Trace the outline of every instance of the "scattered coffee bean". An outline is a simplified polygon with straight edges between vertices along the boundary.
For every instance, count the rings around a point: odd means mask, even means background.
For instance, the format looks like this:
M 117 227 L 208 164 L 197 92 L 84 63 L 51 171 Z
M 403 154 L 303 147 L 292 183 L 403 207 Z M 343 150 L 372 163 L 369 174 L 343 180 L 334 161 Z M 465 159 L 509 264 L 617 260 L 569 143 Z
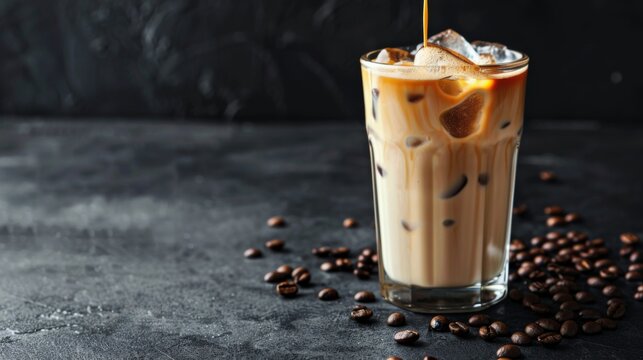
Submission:
M 377 264 L 378 264 L 379 260 L 379 258 L 378 254 L 375 254 L 371 256 L 371 259 L 372 263 Z
M 531 337 L 525 333 L 521 331 L 516 331 L 518 332 L 514 332 L 511 336 L 511 342 L 517 345 L 529 345 L 531 342 Z
M 404 315 L 402 313 L 398 312 L 393 312 L 395 313 L 391 313 L 387 319 L 387 324 L 388 326 L 397 327 L 402 326 L 406 324 L 406 319 Z
M 569 224 L 579 222 L 581 218 L 581 216 L 577 213 L 572 212 L 565 215 L 564 218 L 565 222 Z
M 277 271 L 272 271 L 264 275 L 264 281 L 270 283 L 278 283 L 286 280 L 290 277 L 290 273 Z
M 626 302 L 623 299 L 619 298 L 610 298 L 606 303 L 608 307 L 612 305 L 612 304 L 616 304 L 618 303 L 623 304 Z
M 622 294 L 619 288 L 614 285 L 608 285 L 603 288 L 602 293 L 607 297 L 622 297 Z
M 526 204 L 521 204 L 513 208 L 513 214 L 517 216 L 522 216 L 526 214 L 528 210 L 528 208 Z
M 312 254 L 318 257 L 328 257 L 331 253 L 332 249 L 331 248 L 326 246 L 321 246 L 323 247 L 313 248 L 312 250 Z
M 639 301 L 643 301 L 643 291 L 639 291 L 635 293 L 633 297 L 634 299 L 635 300 L 641 302 Z
M 279 239 L 271 239 L 273 240 L 268 240 L 265 244 L 265 246 L 269 249 L 274 251 L 278 251 L 283 249 L 285 245 L 285 243 L 283 240 Z
M 262 251 L 256 248 L 250 248 L 244 251 L 244 256 L 249 259 L 251 259 L 260 258 L 262 255 Z
M 325 272 L 334 272 L 339 270 L 339 269 L 334 262 L 325 262 L 321 264 L 320 269 Z
M 643 256 L 641 252 L 637 250 L 638 251 L 634 251 L 630 254 L 629 261 L 633 263 L 642 263 L 643 261 Z
M 639 243 L 640 241 L 639 237 L 635 234 L 630 232 L 626 233 L 624 233 L 620 235 L 620 239 L 623 244 L 628 245 L 635 245 Z
M 551 227 L 555 227 L 564 225 L 566 222 L 564 218 L 565 217 L 557 216 L 553 216 L 548 218 L 547 218 L 546 222 L 547 226 Z
M 291 275 L 293 278 L 298 276 L 304 273 L 309 273 L 309 270 L 304 267 L 301 266 L 296 268 L 292 271 Z
M 575 298 L 578 303 L 585 304 L 595 302 L 595 298 L 593 294 L 587 291 L 580 291 L 575 294 Z
M 323 301 L 330 301 L 339 299 L 339 296 L 338 291 L 332 288 L 325 288 L 318 292 L 318 298 Z
M 619 255 L 622 257 L 629 257 L 632 253 L 634 251 L 634 247 L 632 246 L 623 246 L 619 251 Z
M 285 264 L 280 266 L 276 269 L 277 272 L 281 272 L 286 273 L 290 276 L 290 275 L 293 271 L 293 268 L 290 266 Z
M 311 278 L 311 274 L 308 272 L 302 272 L 293 277 L 293 281 L 298 285 L 302 286 L 306 286 L 310 284 Z
M 509 298 L 514 301 L 521 301 L 523 298 L 523 294 L 520 290 L 516 289 L 511 289 L 509 293 Z
M 376 299 L 374 293 L 369 291 L 358 291 L 354 296 L 354 300 L 358 302 L 367 303 L 375 302 Z
M 351 319 L 356 321 L 359 322 L 365 322 L 369 320 L 373 315 L 373 311 L 369 308 L 365 306 L 361 305 L 357 305 L 353 307 L 353 308 L 350 315 Z
M 298 291 L 298 287 L 294 282 L 290 281 L 286 281 L 279 283 L 276 287 L 276 292 L 283 297 L 290 298 L 294 297 L 297 295 Z
M 628 272 L 629 271 L 643 272 L 643 264 L 639 263 L 634 263 L 636 264 L 630 264 L 628 268 Z
M 528 285 L 529 292 L 530 291 L 537 294 L 544 294 L 548 292 L 548 289 L 546 284 L 545 283 L 536 281 Z
M 354 269 L 353 271 L 353 275 L 357 277 L 358 279 L 363 280 L 368 280 L 370 277 L 370 272 L 366 271 L 368 270 L 360 269 Z
M 643 274 L 639 272 L 635 271 L 628 271 L 625 275 L 625 279 L 628 281 L 639 281 L 643 280 Z
M 535 338 L 544 333 L 545 331 L 543 328 L 536 323 L 530 323 L 525 326 L 524 332 L 528 335 L 533 338 Z
M 594 321 L 588 321 L 582 325 L 582 329 L 585 334 L 589 334 L 591 335 L 600 333 L 602 329 L 601 325 L 598 322 Z
M 555 315 L 555 319 L 559 322 L 563 322 L 565 321 L 574 319 L 576 316 L 574 312 L 569 310 L 559 310 Z
M 588 272 L 592 270 L 593 270 L 593 266 L 592 262 L 586 259 L 583 259 L 576 263 L 575 267 L 578 271 L 583 272 Z
M 402 358 L 395 356 L 390 356 L 386 359 L 389 360 L 403 360 Z
M 623 317 L 625 313 L 626 309 L 626 307 L 624 303 L 615 303 L 613 304 L 608 306 L 606 313 L 609 318 L 614 319 L 619 319 Z
M 397 332 L 394 336 L 394 340 L 398 343 L 402 345 L 410 345 L 414 343 L 418 340 L 420 336 L 418 331 L 414 330 L 404 330 Z
M 348 271 L 352 270 L 352 260 L 347 258 L 339 258 L 335 259 L 335 264 L 337 267 L 337 268 L 341 270 Z
M 536 325 L 537 324 L 542 328 L 547 331 L 552 331 L 556 332 L 560 330 L 561 324 L 557 321 L 553 319 L 549 318 L 544 318 L 536 321 Z
M 358 222 L 355 219 L 351 218 L 345 218 L 342 224 L 344 228 L 354 228 L 358 226 Z
M 571 294 L 567 293 L 557 293 L 553 295 L 552 299 L 556 302 L 561 304 L 569 301 L 573 301 L 575 299 L 574 298 Z
M 468 325 L 462 322 L 458 321 L 449 324 L 448 326 L 451 333 L 459 337 L 465 337 L 465 336 L 469 335 L 469 329 L 470 329 Z
M 432 330 L 442 332 L 449 330 L 449 321 L 446 317 L 441 315 L 437 315 L 432 318 L 429 325 Z
M 595 276 L 590 276 L 592 277 L 588 277 L 587 282 L 588 285 L 592 287 L 599 288 L 605 287 L 606 283 L 602 278 Z
M 489 316 L 485 314 L 476 314 L 471 316 L 468 320 L 469 325 L 475 327 L 480 327 L 484 325 L 488 325 L 492 322 Z
M 643 292 L 643 284 L 642 284 L 638 286 L 636 291 L 639 292 Z
M 578 324 L 573 320 L 567 320 L 562 323 L 560 330 L 560 334 L 565 337 L 572 338 L 570 337 L 575 337 L 578 333 Z
M 541 171 L 539 175 L 540 180 L 544 182 L 552 182 L 556 180 L 557 178 L 556 174 L 554 172 L 550 171 Z
M 501 337 L 508 336 L 509 334 L 509 328 L 507 324 L 501 321 L 494 321 L 490 326 L 496 333 L 497 336 Z
M 531 293 L 526 293 L 528 294 L 524 294 L 522 302 L 523 306 L 530 308 L 532 305 L 540 303 L 540 298 L 538 295 Z
M 587 320 L 592 321 L 601 318 L 601 314 L 598 310 L 589 308 L 588 309 L 584 309 L 579 311 L 578 315 L 581 320 Z
M 484 340 L 487 341 L 493 341 L 497 336 L 497 334 L 495 330 L 489 326 L 484 326 L 484 325 L 480 327 L 478 332 L 480 337 Z
M 557 231 L 549 231 L 545 236 L 547 240 L 556 240 L 564 236 L 559 232 Z
M 617 268 L 612 267 L 608 267 L 608 268 L 601 269 L 599 272 L 600 277 L 605 280 L 613 280 L 617 278 L 618 278 L 619 273 Z
M 538 336 L 537 339 L 538 343 L 539 343 L 546 347 L 553 347 L 558 345 L 562 341 L 562 337 L 560 334 L 552 332 L 547 332 Z
M 438 359 L 432 356 L 426 355 L 421 359 L 426 360 L 436 360 Z
M 551 312 L 551 308 L 546 304 L 540 303 L 536 304 L 532 304 L 530 307 L 531 310 L 537 314 L 545 315 L 550 313 Z
M 517 359 L 523 356 L 522 355 L 520 348 L 517 346 L 509 344 L 507 344 L 502 346 L 497 350 L 496 354 L 498 358 L 502 358 Z
M 564 210 L 561 206 L 555 205 L 551 205 L 553 206 L 548 206 L 544 208 L 544 214 L 547 215 L 553 216 L 557 215 L 561 215 L 564 214 Z
M 596 320 L 596 322 L 600 324 L 602 329 L 611 330 L 613 330 L 617 328 L 617 322 L 614 320 L 607 318 L 601 318 Z
M 267 225 L 270 227 L 284 227 L 286 224 L 285 218 L 281 216 L 273 216 L 267 220 Z
M 343 247 L 338 247 L 331 250 L 331 255 L 336 258 L 347 258 L 350 254 L 350 249 L 347 247 L 341 246 Z

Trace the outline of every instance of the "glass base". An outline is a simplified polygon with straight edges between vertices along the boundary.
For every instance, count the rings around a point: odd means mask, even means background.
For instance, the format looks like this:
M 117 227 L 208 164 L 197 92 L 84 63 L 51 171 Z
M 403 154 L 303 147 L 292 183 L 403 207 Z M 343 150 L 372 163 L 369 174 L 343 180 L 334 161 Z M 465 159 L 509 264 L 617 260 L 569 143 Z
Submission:
M 414 312 L 425 313 L 451 313 L 472 312 L 486 309 L 503 300 L 507 294 L 507 278 L 505 269 L 501 274 L 489 281 L 470 285 L 466 287 L 444 288 L 427 288 L 397 283 L 387 277 L 380 282 L 381 293 L 385 300 L 397 306 Z

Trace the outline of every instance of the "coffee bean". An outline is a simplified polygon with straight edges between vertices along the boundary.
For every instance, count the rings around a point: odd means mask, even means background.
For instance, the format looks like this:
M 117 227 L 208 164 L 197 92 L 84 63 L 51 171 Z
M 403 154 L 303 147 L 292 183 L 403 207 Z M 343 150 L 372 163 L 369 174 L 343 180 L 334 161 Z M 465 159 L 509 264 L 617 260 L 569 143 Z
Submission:
M 624 303 L 615 303 L 609 306 L 608 307 L 606 313 L 609 318 L 614 319 L 619 319 L 623 317 L 625 313 L 626 309 L 626 307 Z
M 548 292 L 552 295 L 554 295 L 560 293 L 570 293 L 570 289 L 566 286 L 558 285 L 559 284 L 555 284 L 551 286 L 550 285 Z
M 423 360 L 436 360 L 438 359 L 432 356 L 426 355 L 423 358 Z
M 556 332 L 560 330 L 560 326 L 561 326 L 559 322 L 553 319 L 549 318 L 544 318 L 536 321 L 536 325 L 537 324 L 542 328 L 547 331 L 554 331 Z
M 508 277 L 508 281 L 511 282 L 515 282 L 520 280 L 520 276 L 515 272 L 511 272 Z
M 577 302 L 583 304 L 595 302 L 595 298 L 594 295 L 587 291 L 580 291 L 575 294 L 575 298 Z
M 638 292 L 642 292 L 643 290 L 643 284 L 642 284 L 638 286 L 636 291 Z
M 287 298 L 291 298 L 296 296 L 298 292 L 298 287 L 294 282 L 290 281 L 286 281 L 279 283 L 276 287 L 276 292 L 280 295 Z
M 293 277 L 293 281 L 298 285 L 302 286 L 306 286 L 310 284 L 311 278 L 311 274 L 308 272 L 302 272 Z
M 497 350 L 496 354 L 498 358 L 502 358 L 517 359 L 523 356 L 522 355 L 520 348 L 517 346 L 509 344 L 507 344 L 502 346 Z
M 608 307 L 612 305 L 613 304 L 617 304 L 617 303 L 621 304 L 625 304 L 625 301 L 623 299 L 619 298 L 610 298 L 606 303 Z
M 582 320 L 586 320 L 591 321 L 601 318 L 601 314 L 598 310 L 589 308 L 588 309 L 584 309 L 580 310 L 578 314 L 580 319 Z
M 526 249 L 526 246 L 522 240 L 518 239 L 512 239 L 510 243 L 510 251 L 519 252 L 517 251 L 522 251 Z
M 639 301 L 643 301 L 643 291 L 639 291 L 635 293 L 633 297 L 634 299 L 635 300 L 641 302 Z
M 550 261 L 549 257 L 548 257 L 544 255 L 537 255 L 533 260 L 536 265 L 541 265 L 546 263 Z
M 432 330 L 442 332 L 449 330 L 449 321 L 446 317 L 441 315 L 437 315 L 432 318 L 429 325 Z
M 629 261 L 633 263 L 643 263 L 643 256 L 641 252 L 637 250 L 638 251 L 635 251 L 630 254 Z
M 562 323 L 560 330 L 560 334 L 565 337 L 572 338 L 570 337 L 575 337 L 578 333 L 578 324 L 573 320 L 567 320 Z
M 590 276 L 592 277 L 588 277 L 587 282 L 588 285 L 592 287 L 599 288 L 605 287 L 606 283 L 602 278 L 595 276 Z
M 539 296 L 532 293 L 526 293 L 528 294 L 524 294 L 522 302 L 523 306 L 530 308 L 532 306 L 531 305 L 540 303 L 540 298 Z
M 559 310 L 555 315 L 555 319 L 560 322 L 564 322 L 565 321 L 574 319 L 576 316 L 574 312 L 569 310 Z
M 313 248 L 312 250 L 312 254 L 318 257 L 328 257 L 331 253 L 332 249 L 331 248 L 326 246 L 321 246 L 323 247 Z
M 369 320 L 373 315 L 373 311 L 369 308 L 365 306 L 361 305 L 357 305 L 353 307 L 353 308 L 350 315 L 351 319 L 356 321 L 359 322 L 365 322 Z
M 634 263 L 636 264 L 630 264 L 628 268 L 628 272 L 629 271 L 643 272 L 643 264 L 639 263 Z
M 379 260 L 379 258 L 378 254 L 375 254 L 371 256 L 371 259 L 372 263 L 377 264 L 378 264 Z
M 329 301 L 336 300 L 340 297 L 338 293 L 335 289 L 331 288 L 325 288 L 318 292 L 318 298 L 323 301 Z
M 581 216 L 577 213 L 572 212 L 565 215 L 564 218 L 565 222 L 569 224 L 579 222 L 581 218 Z
M 558 303 L 563 303 L 568 301 L 572 301 L 574 299 L 572 295 L 568 293 L 557 293 L 553 295 L 553 300 Z
M 639 281 L 643 280 L 643 274 L 639 272 L 635 271 L 628 271 L 625 275 L 625 279 L 628 281 Z
M 402 326 L 406 324 L 406 319 L 404 315 L 402 313 L 398 312 L 393 312 L 395 313 L 391 313 L 387 319 L 387 324 L 388 326 L 397 327 Z
M 586 259 L 583 259 L 576 263 L 576 269 L 581 272 L 588 272 L 594 269 L 593 268 L 592 262 Z
M 558 345 L 562 341 L 562 337 L 560 334 L 552 332 L 547 332 L 538 336 L 537 339 L 538 343 L 539 343 L 546 347 L 553 347 Z
M 345 228 L 354 228 L 358 226 L 358 222 L 353 218 L 347 218 L 343 220 L 342 226 Z
M 352 270 L 352 260 L 347 258 L 339 258 L 335 259 L 335 264 L 339 270 L 348 271 Z
M 275 270 L 278 272 L 287 273 L 290 277 L 293 270 L 294 269 L 290 266 L 285 264 L 280 266 Z
M 336 258 L 347 258 L 350 254 L 350 250 L 348 247 L 340 246 L 342 247 L 338 247 L 331 250 L 331 255 Z
M 545 283 L 541 282 L 534 282 L 530 284 L 529 284 L 528 288 L 531 292 L 539 294 L 543 294 L 548 292 L 548 289 Z
M 494 329 L 489 326 L 481 326 L 478 331 L 479 335 L 483 340 L 488 341 L 493 341 L 497 336 L 495 329 Z
M 532 304 L 530 307 L 531 310 L 537 314 L 545 315 L 550 313 L 551 312 L 551 308 L 546 304 L 541 303 L 537 304 Z
M 622 297 L 622 292 L 614 285 L 608 285 L 603 288 L 602 293 L 607 297 Z
M 515 260 L 519 262 L 528 261 L 526 260 L 531 260 L 531 255 L 526 251 L 522 251 L 515 254 Z
M 320 269 L 325 272 L 334 272 L 339 270 L 339 269 L 334 262 L 325 262 L 321 264 Z
M 620 239 L 623 244 L 628 245 L 635 245 L 639 243 L 640 241 L 639 237 L 636 234 L 629 232 L 620 235 Z
M 582 325 L 582 329 L 585 334 L 597 334 L 601 332 L 602 328 L 600 324 L 598 322 L 594 321 L 588 321 Z
M 563 236 L 560 232 L 556 231 L 549 231 L 545 236 L 547 240 L 556 240 L 562 237 Z
M 286 224 L 285 218 L 281 216 L 273 216 L 267 220 L 267 225 L 270 227 L 284 227 Z
M 269 249 L 274 251 L 278 251 L 283 249 L 285 245 L 285 243 L 283 240 L 279 239 L 271 239 L 273 240 L 268 240 L 265 244 L 265 246 Z
M 475 327 L 480 327 L 484 325 L 488 325 L 492 322 L 489 316 L 485 314 L 476 314 L 471 316 L 468 320 L 469 325 Z
M 629 257 L 634 251 L 634 247 L 632 246 L 623 246 L 619 251 L 619 255 L 622 257 Z
M 404 330 L 397 332 L 394 336 L 394 340 L 398 343 L 402 345 L 410 345 L 414 343 L 418 340 L 420 336 L 418 331 L 412 330 Z
M 553 182 L 557 180 L 557 177 L 555 173 L 551 171 L 541 171 L 539 175 L 540 180 L 544 182 Z
M 516 289 L 511 289 L 509 293 L 509 298 L 514 301 L 521 301 L 523 297 L 523 293 L 520 290 Z
M 521 204 L 513 208 L 513 214 L 517 216 L 522 216 L 526 214 L 528 210 L 528 208 L 526 204 Z
M 459 337 L 464 337 L 468 335 L 469 335 L 469 326 L 466 324 L 462 322 L 457 321 L 449 324 L 448 326 L 451 333 Z
M 617 278 L 618 276 L 618 271 L 616 271 L 611 267 L 607 267 L 609 268 L 600 269 L 599 274 L 602 279 L 609 280 L 613 280 Z
M 496 333 L 497 336 L 501 337 L 509 335 L 509 329 L 508 325 L 501 321 L 494 321 L 490 326 Z
M 614 320 L 607 318 L 601 318 L 596 320 L 596 322 L 600 324 L 602 329 L 611 330 L 613 330 L 617 328 L 617 322 Z
M 277 271 L 273 271 L 266 273 L 264 276 L 264 281 L 270 283 L 278 283 L 288 279 L 290 277 L 290 273 L 283 272 Z
M 244 257 L 251 259 L 260 258 L 262 255 L 262 251 L 256 248 L 250 248 L 244 251 Z
M 599 259 L 601 260 L 597 260 L 594 264 L 594 267 L 598 269 L 602 269 L 608 267 L 613 266 L 614 264 L 611 260 L 607 259 Z
M 551 253 L 557 251 L 555 250 L 559 250 L 555 241 L 548 241 L 544 243 L 543 243 L 541 247 L 543 251 L 549 252 Z M 564 263 L 566 261 L 557 261 L 560 263 Z
M 359 254 L 357 260 L 358 262 L 362 262 L 369 265 L 371 264 L 371 256 L 373 255 L 369 255 Z
M 354 269 L 353 271 L 353 275 L 357 277 L 358 279 L 363 280 L 368 280 L 370 277 L 370 272 L 366 271 L 368 270 L 360 269 Z
M 528 335 L 533 338 L 537 337 L 545 332 L 545 330 L 540 326 L 536 323 L 530 323 L 525 326 L 524 332 Z
M 564 225 L 566 223 L 564 217 L 558 216 L 552 216 L 548 218 L 547 217 L 546 225 L 550 227 L 555 227 Z
M 541 236 L 536 236 L 531 238 L 530 242 L 532 245 L 533 246 L 540 246 L 545 242 L 545 238 Z
M 521 331 L 516 331 L 518 332 L 514 332 L 511 336 L 511 342 L 517 345 L 529 345 L 531 342 L 531 337 L 529 336 L 525 333 Z
M 367 303 L 375 302 L 376 299 L 374 293 L 369 291 L 358 291 L 354 296 L 354 300 L 358 302 Z
M 389 360 L 403 360 L 402 358 L 395 356 L 390 356 L 386 359 Z
M 560 206 L 556 205 L 551 205 L 553 206 L 548 206 L 544 208 L 544 214 L 547 215 L 561 215 L 564 213 L 564 209 Z
M 292 277 L 296 277 L 304 273 L 309 273 L 309 270 L 304 267 L 301 266 L 294 269 L 291 274 Z

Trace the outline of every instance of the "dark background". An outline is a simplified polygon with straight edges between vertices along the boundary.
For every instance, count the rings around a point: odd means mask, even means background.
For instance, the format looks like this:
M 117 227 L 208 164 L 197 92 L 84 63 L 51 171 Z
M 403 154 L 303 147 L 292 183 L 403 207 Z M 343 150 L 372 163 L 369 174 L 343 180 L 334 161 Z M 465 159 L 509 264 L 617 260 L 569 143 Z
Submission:
M 363 110 L 358 56 L 367 51 L 385 46 L 420 43 L 422 0 L 144 0 L 0 0 L 0 115 L 180 117 L 215 119 L 246 119 L 262 121 L 320 119 L 361 119 Z M 639 104 L 643 91 L 643 78 L 635 49 L 643 37 L 643 1 L 477 0 L 432 0 L 431 5 L 431 33 L 452 27 L 471 39 L 494 40 L 526 52 L 531 58 L 527 111 L 528 118 L 597 118 L 613 120 L 632 119 L 643 114 Z

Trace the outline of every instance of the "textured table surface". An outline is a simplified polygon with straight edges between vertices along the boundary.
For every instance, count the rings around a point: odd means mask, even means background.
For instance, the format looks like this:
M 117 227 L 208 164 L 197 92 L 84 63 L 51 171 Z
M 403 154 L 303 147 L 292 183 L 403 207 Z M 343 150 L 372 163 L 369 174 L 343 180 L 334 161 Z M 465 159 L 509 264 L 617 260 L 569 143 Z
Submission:
M 486 343 L 477 338 L 459 340 L 450 335 L 427 332 L 428 315 L 407 314 L 410 326 L 422 331 L 421 342 L 410 348 L 393 343 L 394 329 L 385 326 L 386 315 L 397 309 L 379 299 L 373 306 L 376 320 L 364 326 L 347 319 L 353 294 L 360 289 L 377 291 L 377 281 L 360 281 L 345 273 L 322 274 L 309 249 L 319 245 L 347 245 L 355 249 L 374 244 L 370 179 L 366 139 L 361 125 L 251 126 L 230 127 L 150 122 L 44 122 L 3 119 L 0 125 L 0 309 L 0 359 L 83 359 L 324 358 L 383 359 L 392 354 L 416 360 L 426 353 L 442 359 L 491 359 L 502 342 Z M 516 201 L 529 204 L 532 216 L 514 221 L 513 236 L 525 238 L 546 232 L 540 208 L 555 202 L 584 216 L 585 222 L 574 227 L 608 239 L 610 248 L 617 249 L 617 235 L 624 231 L 642 232 L 643 188 L 642 181 L 643 127 L 615 127 L 607 123 L 551 121 L 527 128 L 519 162 Z M 565 341 L 554 351 L 535 346 L 522 348 L 527 359 L 643 359 L 643 304 L 631 302 L 632 287 L 626 285 L 629 311 L 617 330 Z M 277 298 L 271 285 L 262 282 L 263 274 L 284 263 L 310 267 L 314 284 L 292 300 Z M 507 321 L 513 329 L 537 318 L 508 300 L 487 311 L 490 315 Z M 245 260 L 242 250 L 278 236 L 287 241 L 287 250 L 281 253 L 266 252 L 263 259 Z M 337 287 L 342 298 L 335 302 L 321 302 L 313 295 L 323 286 Z M 265 220 L 276 213 L 287 217 L 290 225 L 282 230 L 265 227 Z M 544 168 L 556 171 L 562 180 L 556 184 L 542 184 L 536 174 Z M 357 229 L 342 229 L 341 220 L 351 215 L 362 223 Z

